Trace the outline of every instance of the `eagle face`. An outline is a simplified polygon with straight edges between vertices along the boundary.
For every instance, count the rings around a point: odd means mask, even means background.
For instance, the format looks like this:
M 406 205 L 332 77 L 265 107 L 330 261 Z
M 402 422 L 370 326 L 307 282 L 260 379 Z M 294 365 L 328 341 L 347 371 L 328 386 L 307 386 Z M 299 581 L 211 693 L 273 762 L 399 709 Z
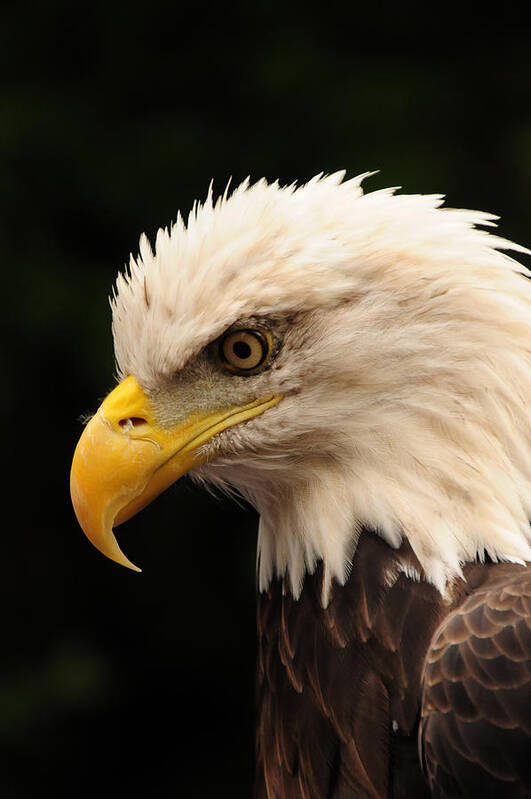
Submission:
M 260 513 L 258 566 L 260 589 L 265 589 L 274 575 L 285 577 L 294 597 L 299 595 L 305 574 L 324 561 L 323 604 L 332 580 L 345 581 L 362 525 L 373 529 L 395 548 L 407 537 L 426 577 L 443 592 L 465 562 L 483 556 L 522 562 L 530 557 L 531 433 L 526 404 L 531 393 L 531 290 L 523 269 L 498 249 L 524 250 L 477 228 L 493 223 L 488 214 L 440 209 L 441 197 L 397 195 L 392 190 L 362 194 L 360 177 L 342 184 L 342 174 L 316 178 L 299 188 L 248 182 L 214 202 L 210 192 L 204 205 L 194 207 L 186 226 L 180 216 L 171 230 L 159 230 L 154 250 L 142 236 L 139 256 L 118 279 L 111 304 L 119 382 L 82 434 L 73 462 L 71 486 L 75 510 L 86 535 L 106 554 L 129 567 L 111 528 L 126 520 L 187 471 L 196 480 L 241 493 Z

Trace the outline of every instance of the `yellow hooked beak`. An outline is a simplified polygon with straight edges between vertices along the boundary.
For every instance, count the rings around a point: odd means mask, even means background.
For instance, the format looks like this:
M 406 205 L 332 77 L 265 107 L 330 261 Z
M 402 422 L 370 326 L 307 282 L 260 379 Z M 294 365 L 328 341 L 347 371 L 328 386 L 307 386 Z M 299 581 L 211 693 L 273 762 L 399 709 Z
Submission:
M 164 428 L 157 423 L 148 399 L 134 377 L 128 376 L 109 394 L 82 433 L 73 457 L 70 484 L 72 501 L 77 518 L 83 530 L 92 543 L 104 554 L 113 560 L 134 570 L 140 571 L 122 552 L 113 533 L 113 527 L 132 517 L 181 476 L 208 458 L 197 455 L 197 450 L 215 434 L 242 421 L 255 417 L 277 404 L 282 395 L 270 395 L 241 406 L 210 412 L 194 412 L 183 422 L 173 428 Z

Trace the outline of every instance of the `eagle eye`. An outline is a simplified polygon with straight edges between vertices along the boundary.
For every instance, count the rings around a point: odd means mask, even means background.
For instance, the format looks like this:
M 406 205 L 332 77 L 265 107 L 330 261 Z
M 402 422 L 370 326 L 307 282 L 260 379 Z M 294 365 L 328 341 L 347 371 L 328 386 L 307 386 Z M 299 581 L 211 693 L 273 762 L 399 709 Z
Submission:
M 233 372 L 242 375 L 254 373 L 262 367 L 267 360 L 271 350 L 271 341 L 269 337 L 260 331 L 245 329 L 232 331 L 223 336 L 218 343 L 218 356 L 221 364 Z

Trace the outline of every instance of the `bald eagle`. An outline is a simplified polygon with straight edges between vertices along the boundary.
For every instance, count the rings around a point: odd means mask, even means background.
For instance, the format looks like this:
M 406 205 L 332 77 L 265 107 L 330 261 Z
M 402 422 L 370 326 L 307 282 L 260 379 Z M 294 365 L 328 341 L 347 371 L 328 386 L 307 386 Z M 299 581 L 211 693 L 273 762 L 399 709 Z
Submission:
M 259 512 L 257 564 L 258 644 L 256 799 L 518 797 L 531 796 L 531 571 L 531 420 L 531 274 L 505 251 L 530 252 L 485 230 L 497 218 L 480 212 L 442 208 L 442 196 L 404 195 L 393 189 L 363 193 L 362 176 L 346 181 L 340 173 L 316 177 L 303 186 L 245 182 L 231 193 L 195 205 L 188 218 L 158 232 L 154 250 L 143 235 L 139 255 L 117 279 L 111 302 L 118 383 L 83 430 L 72 463 L 71 495 L 79 523 L 96 548 L 119 563 L 137 569 L 122 552 L 112 532 L 187 471 L 200 483 L 242 494 Z

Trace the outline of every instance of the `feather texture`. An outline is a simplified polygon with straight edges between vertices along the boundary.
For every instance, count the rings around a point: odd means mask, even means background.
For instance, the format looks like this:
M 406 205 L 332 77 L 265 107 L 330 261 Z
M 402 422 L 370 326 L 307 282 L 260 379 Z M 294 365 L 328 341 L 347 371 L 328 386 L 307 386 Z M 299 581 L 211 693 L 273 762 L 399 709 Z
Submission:
M 531 727 L 530 676 L 531 573 L 521 566 L 508 564 L 469 564 L 465 569 L 467 579 L 455 582 L 450 599 L 444 600 L 432 585 L 406 578 L 403 566 L 421 568 L 406 544 L 395 552 L 368 529 L 361 534 L 350 577 L 342 588 L 334 584 L 327 609 L 321 606 L 322 565 L 307 579 L 297 602 L 277 579 L 258 600 L 259 657 L 256 799 L 420 799 L 431 796 L 443 799 L 506 796 L 522 798 L 529 795 L 529 759 Z M 430 784 L 423 779 L 417 748 L 417 729 L 422 711 L 421 743 Z M 390 586 L 388 574 L 396 575 Z
M 436 799 L 457 799 L 464 796 L 481 796 L 487 799 L 502 796 L 517 799 L 531 795 L 531 571 L 519 567 L 492 571 L 490 579 L 477 589 L 446 619 L 436 635 L 427 657 L 423 684 L 422 717 L 420 741 L 432 796 Z

